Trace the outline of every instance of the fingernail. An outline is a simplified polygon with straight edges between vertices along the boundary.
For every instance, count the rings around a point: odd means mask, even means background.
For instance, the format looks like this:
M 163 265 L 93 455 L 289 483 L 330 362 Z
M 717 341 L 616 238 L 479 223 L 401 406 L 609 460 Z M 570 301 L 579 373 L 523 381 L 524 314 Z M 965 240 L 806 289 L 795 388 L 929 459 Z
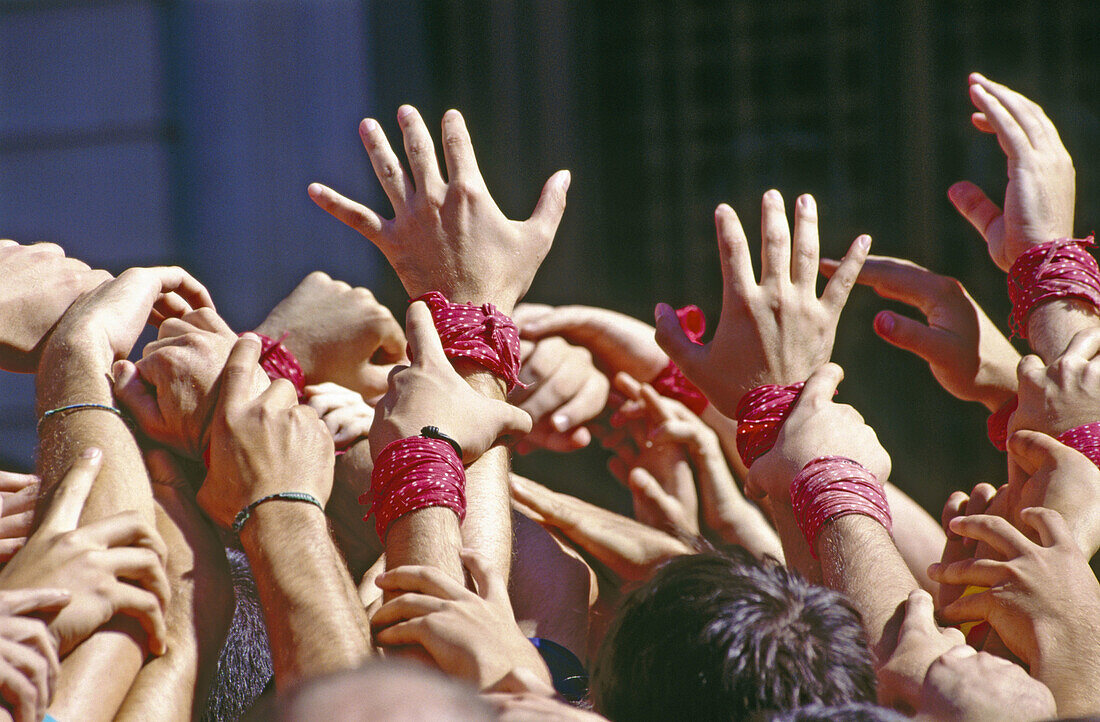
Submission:
M 564 180 L 562 182 L 562 188 L 563 192 L 568 191 L 571 184 L 571 172 L 567 170 L 565 174 Z
M 370 133 L 375 131 L 378 127 L 377 121 L 372 118 L 368 118 L 363 121 L 362 125 L 362 129 L 364 133 Z
M 880 312 L 875 318 L 875 326 L 880 333 L 889 334 L 893 331 L 894 325 L 894 320 L 891 314 L 887 312 Z
M 558 432 L 564 432 L 570 428 L 571 428 L 571 422 L 568 416 L 564 414 L 554 414 L 551 419 L 551 423 Z
M 100 449 L 96 447 L 88 447 L 81 452 L 80 457 L 84 459 L 90 460 L 95 459 L 100 457 L 101 453 Z
M 861 235 L 857 242 L 859 248 L 863 251 L 869 250 L 871 243 L 871 237 L 868 235 Z
M 397 115 L 398 119 L 402 120 L 409 116 L 413 112 L 413 108 L 408 105 L 402 105 L 398 110 Z
M 667 314 L 671 312 L 671 307 L 664 303 L 658 303 L 655 309 L 655 317 L 656 321 L 660 322 Z

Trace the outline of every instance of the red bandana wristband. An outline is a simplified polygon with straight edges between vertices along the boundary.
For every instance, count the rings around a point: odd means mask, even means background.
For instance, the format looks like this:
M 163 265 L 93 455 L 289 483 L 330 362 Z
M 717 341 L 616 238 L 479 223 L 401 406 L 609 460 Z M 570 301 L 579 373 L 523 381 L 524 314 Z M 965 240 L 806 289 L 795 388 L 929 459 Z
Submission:
M 1073 448 L 1087 457 L 1100 468 L 1100 423 L 1088 423 L 1069 430 L 1057 437 L 1058 441 Z
M 260 338 L 262 345 L 259 363 L 270 380 L 282 378 L 291 382 L 294 386 L 300 402 L 304 395 L 305 381 L 304 371 L 296 358 L 282 343 L 288 334 L 284 334 L 278 340 L 253 332 Z
M 668 365 L 649 383 L 661 395 L 681 402 L 698 416 L 708 407 L 708 401 L 701 391 L 685 377 L 677 365 L 671 359 Z M 700 340 L 706 329 L 705 315 L 697 306 L 689 305 L 676 311 L 681 327 L 690 340 L 698 345 L 702 345 Z
M 872 517 L 890 532 L 892 519 L 883 488 L 873 473 L 854 460 L 837 456 L 817 457 L 806 465 L 791 483 L 790 494 L 796 521 L 816 559 L 815 543 L 822 526 L 830 520 L 849 514 L 860 514 Z
M 1091 236 L 1085 239 L 1059 239 L 1030 248 L 1018 257 L 1011 267 L 1008 278 L 1008 290 L 1013 306 L 1010 322 L 1013 335 L 1026 339 L 1028 318 L 1031 311 L 1037 304 L 1053 299 L 1074 298 L 1088 302 L 1100 309 L 1100 267 L 1095 259 L 1086 249 L 1096 244 Z
M 408 513 L 430 507 L 445 507 L 451 509 L 462 522 L 466 511 L 465 486 L 466 479 L 464 468 L 454 449 L 447 441 L 417 436 L 397 440 L 387 445 L 376 459 L 371 478 L 371 490 L 359 497 L 360 504 L 370 504 L 370 510 L 364 521 L 374 515 L 376 519 L 376 530 L 381 540 L 385 541 L 388 528 L 393 521 Z
M 1010 418 L 1018 406 L 1018 397 L 1014 396 L 988 417 L 987 424 L 988 436 L 993 446 L 1002 452 L 1006 451 L 1007 438 L 1008 432 L 1007 426 Z
M 521 360 L 518 330 L 511 318 L 500 312 L 491 304 L 478 305 L 450 303 L 441 292 L 431 291 L 409 302 L 424 301 L 429 307 L 447 358 L 467 358 L 480 364 L 505 381 L 509 392 L 518 384 Z
M 740 457 L 747 468 L 774 446 L 780 429 L 805 382 L 795 384 L 784 386 L 771 384 L 759 386 L 746 393 L 739 402 L 735 414 L 737 422 L 736 443 Z

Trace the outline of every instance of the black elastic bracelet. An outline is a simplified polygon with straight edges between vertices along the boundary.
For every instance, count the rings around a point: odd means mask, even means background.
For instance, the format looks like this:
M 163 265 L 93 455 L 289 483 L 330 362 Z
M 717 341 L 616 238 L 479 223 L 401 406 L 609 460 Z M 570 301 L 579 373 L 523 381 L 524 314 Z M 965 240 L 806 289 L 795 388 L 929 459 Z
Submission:
M 271 500 L 286 500 L 310 503 L 316 506 L 324 512 L 324 507 L 318 499 L 310 494 L 303 492 L 288 491 L 271 494 L 260 498 L 252 502 L 242 509 L 236 516 L 232 524 L 232 529 L 235 533 L 239 533 L 245 522 L 249 519 L 252 512 L 256 507 L 265 502 Z
M 443 441 L 449 444 L 454 450 L 460 461 L 463 457 L 463 451 L 461 446 L 456 440 L 442 432 L 438 427 L 432 426 L 426 426 L 421 429 L 421 437 L 436 439 Z

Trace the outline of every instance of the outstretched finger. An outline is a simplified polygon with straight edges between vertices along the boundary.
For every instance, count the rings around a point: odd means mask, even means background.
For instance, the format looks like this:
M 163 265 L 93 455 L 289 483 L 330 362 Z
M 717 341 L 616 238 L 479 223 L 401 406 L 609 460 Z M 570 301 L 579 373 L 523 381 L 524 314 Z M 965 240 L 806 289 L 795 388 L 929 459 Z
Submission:
M 790 282 L 791 237 L 782 196 L 777 190 L 772 189 L 766 192 L 762 198 L 761 247 L 761 285 L 767 282 L 776 283 Z
M 334 190 L 320 183 L 311 183 L 307 189 L 310 197 L 317 205 L 341 222 L 357 231 L 377 245 L 381 247 L 383 219 L 371 209 L 347 198 Z
M 826 285 L 821 297 L 821 302 L 832 309 L 834 313 L 838 313 L 842 310 L 867 258 L 871 244 L 871 239 L 869 235 L 863 234 L 855 239 Z
M 937 303 L 942 292 L 943 282 L 950 279 L 930 271 L 908 260 L 883 256 L 868 255 L 856 280 L 859 284 L 869 286 L 881 297 L 902 302 L 917 308 L 927 315 Z M 832 278 L 841 262 L 831 259 L 821 259 L 820 266 L 824 275 Z
M 815 200 L 812 195 L 806 194 L 799 197 L 796 202 L 791 267 L 791 279 L 794 284 L 808 287 L 811 294 L 816 294 L 816 281 L 819 268 L 819 253 L 818 211 Z
M 996 131 L 998 142 L 1007 156 L 1013 159 L 1033 149 L 1030 139 L 1018 121 L 999 99 L 983 86 L 979 84 L 971 84 L 970 89 L 970 96 L 975 106 L 985 114 L 986 118 Z
M 414 192 L 413 184 L 408 178 L 379 123 L 375 119 L 363 119 L 359 126 L 359 131 L 362 143 L 367 151 L 376 175 L 395 212 L 399 214 L 404 210 Z
M 977 84 L 998 100 L 1009 113 L 1026 134 L 1031 146 L 1038 147 L 1046 140 L 1049 130 L 1048 126 L 1053 127 L 1039 106 L 1021 94 L 999 83 L 992 81 L 978 73 L 972 73 L 970 77 L 971 82 Z
M 948 198 L 958 211 L 981 235 L 988 242 L 990 240 L 991 226 L 1003 216 L 1002 209 L 992 201 L 988 197 L 979 187 L 968 181 L 961 181 L 952 185 L 948 190 Z
M 545 183 L 535 208 L 529 220 L 539 228 L 548 236 L 552 237 L 556 232 L 564 213 L 566 205 L 567 192 L 571 184 L 571 173 L 567 170 L 560 170 L 551 176 Z
M 10 616 L 30 614 L 37 612 L 51 612 L 56 611 L 64 607 L 71 601 L 72 593 L 66 589 L 44 588 L 30 588 L 0 591 L 0 613 Z
M 738 294 L 743 294 L 756 285 L 755 277 L 747 238 L 736 213 L 728 204 L 720 204 L 715 211 L 715 219 L 722 272 L 725 290 L 724 299 L 732 291 Z
M 462 115 L 458 110 L 451 109 L 445 112 L 442 119 L 442 143 L 448 178 L 448 182 L 458 181 L 476 186 L 485 186 L 477 163 L 470 135 Z
M 656 329 L 655 338 L 658 345 L 676 364 L 690 380 L 696 375 L 699 368 L 705 358 L 705 347 L 698 344 L 690 339 L 685 333 L 675 312 L 668 304 L 659 303 L 655 310 Z
M 433 140 L 419 112 L 412 105 L 403 105 L 398 108 L 397 115 L 398 122 L 401 127 L 406 155 L 414 183 L 416 192 L 421 193 L 437 191 L 443 187 L 443 180 L 440 173 Z
M 98 448 L 90 447 L 83 450 L 59 484 L 52 503 L 44 514 L 41 527 L 55 533 L 70 531 L 76 529 L 88 497 L 102 464 L 102 453 Z

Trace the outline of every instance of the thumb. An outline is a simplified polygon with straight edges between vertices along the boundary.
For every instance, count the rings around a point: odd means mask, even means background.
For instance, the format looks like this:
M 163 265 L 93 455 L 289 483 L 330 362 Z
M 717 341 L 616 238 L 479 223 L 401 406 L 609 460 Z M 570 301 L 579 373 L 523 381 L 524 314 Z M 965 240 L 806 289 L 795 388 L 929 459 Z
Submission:
M 552 175 L 544 185 L 537 204 L 530 219 L 552 235 L 555 233 L 565 210 L 567 192 L 571 183 L 571 173 L 567 170 L 561 170 Z
M 484 556 L 470 549 L 462 549 L 460 555 L 464 566 L 469 572 L 471 577 L 475 584 L 478 595 L 489 602 L 498 604 L 502 602 L 511 609 L 506 585 L 501 577 L 491 566 Z
M 919 356 L 932 365 L 947 359 L 951 352 L 950 344 L 943 333 L 913 319 L 888 311 L 882 311 L 874 318 L 874 329 L 879 336 L 889 343 Z
M 838 386 L 845 376 L 843 370 L 839 365 L 830 362 L 824 365 L 812 374 L 805 384 L 799 396 L 796 400 L 791 413 L 792 417 L 800 407 L 807 406 L 811 408 L 817 407 L 830 402 L 835 394 Z
M 409 306 L 406 315 L 406 331 L 412 363 L 421 367 L 438 363 L 447 363 L 446 356 L 431 313 L 425 302 L 417 301 Z
M 522 437 L 531 432 L 533 424 L 531 416 L 526 412 L 504 401 L 493 401 L 501 418 L 501 430 L 500 435 L 505 436 Z
M 1055 462 L 1056 457 L 1068 448 L 1052 437 L 1044 433 L 1031 430 L 1018 430 L 1008 440 L 1007 449 L 1010 459 L 1018 465 L 1030 476 L 1037 472 L 1044 465 Z
M 961 181 L 951 186 L 948 191 L 948 198 L 958 211 L 982 236 L 988 242 L 988 232 L 989 226 L 1003 214 L 999 206 L 993 203 L 979 187 L 968 181 Z
M 931 595 L 922 589 L 914 589 L 909 595 L 906 607 L 905 616 L 902 624 L 900 636 L 909 633 L 914 634 L 931 635 L 938 634 L 938 629 L 934 617 L 934 605 Z
M 683 330 L 675 312 L 668 304 L 660 303 L 655 308 L 656 330 L 655 338 L 657 343 L 668 355 L 688 378 L 694 382 L 699 366 L 702 362 L 706 347 L 697 344 L 690 340 Z
M 134 363 L 127 360 L 120 360 L 115 363 L 112 369 L 114 380 L 114 395 L 119 402 L 130 414 L 141 428 L 151 436 L 156 436 L 158 431 L 164 427 L 165 422 L 157 401 L 155 390 L 145 382 Z

